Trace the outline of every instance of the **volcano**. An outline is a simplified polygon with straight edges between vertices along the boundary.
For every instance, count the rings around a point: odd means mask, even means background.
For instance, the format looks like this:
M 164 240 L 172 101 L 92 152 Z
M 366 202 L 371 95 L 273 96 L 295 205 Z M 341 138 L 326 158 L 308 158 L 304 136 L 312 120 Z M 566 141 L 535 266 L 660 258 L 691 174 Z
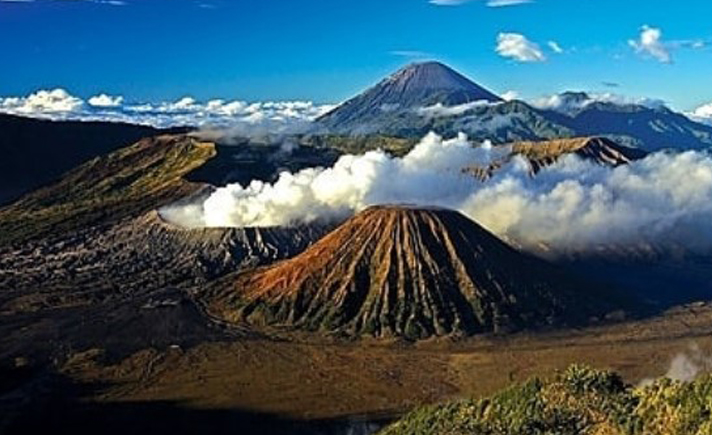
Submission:
M 520 101 L 506 101 L 440 62 L 426 62 L 408 65 L 359 95 L 345 102 L 316 120 L 316 131 L 335 135 L 362 136 L 382 135 L 405 138 L 419 138 L 431 131 L 447 136 L 463 132 L 473 137 L 489 139 L 497 144 L 521 140 L 535 140 L 571 136 L 573 132 L 562 126 L 551 122 L 535 109 Z
M 510 331 L 533 327 L 582 323 L 613 308 L 609 299 L 596 294 L 587 286 L 575 281 L 550 264 L 519 252 L 458 212 L 443 209 L 396 206 L 374 206 L 356 215 L 297 257 L 233 276 L 206 293 L 206 306 L 214 316 L 235 323 L 248 323 L 258 327 L 281 326 L 353 336 L 400 337 L 419 339 L 428 337 Z
M 493 103 L 503 101 L 500 97 L 473 82 L 444 64 L 437 62 L 423 62 L 406 66 L 359 95 L 345 102 L 316 120 L 321 125 L 332 130 L 341 131 L 365 132 L 377 126 L 369 126 L 369 123 L 385 117 L 439 104 L 443 106 L 455 106 L 475 102 Z

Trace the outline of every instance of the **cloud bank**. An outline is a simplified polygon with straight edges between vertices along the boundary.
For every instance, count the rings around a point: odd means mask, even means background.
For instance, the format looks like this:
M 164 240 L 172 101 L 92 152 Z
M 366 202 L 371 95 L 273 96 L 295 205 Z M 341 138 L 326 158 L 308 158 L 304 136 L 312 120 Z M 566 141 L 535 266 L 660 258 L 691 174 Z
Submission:
M 686 114 L 691 118 L 699 122 L 702 122 L 707 124 L 712 125 L 712 102 L 707 104 L 700 106 L 690 113 Z
M 569 155 L 532 178 L 528 163 L 520 157 L 514 158 L 486 182 L 481 182 L 461 171 L 467 165 L 482 165 L 507 153 L 509 149 L 470 143 L 464 135 L 447 140 L 430 133 L 405 157 L 395 158 L 382 151 L 372 151 L 360 156 L 344 155 L 330 168 L 310 168 L 295 173 L 283 172 L 274 183 L 254 181 L 248 186 L 233 184 L 218 189 L 205 201 L 185 207 L 167 208 L 161 212 L 169 221 L 188 226 L 233 227 L 287 225 L 318 220 L 341 219 L 370 205 L 400 203 L 440 206 L 459 210 L 497 235 L 526 249 L 537 250 L 547 247 L 552 252 L 590 252 L 607 245 L 626 246 L 652 245 L 672 249 L 682 246 L 694 252 L 712 250 L 712 157 L 695 151 L 676 154 L 657 153 L 627 166 L 608 168 Z
M 492 103 L 486 100 L 480 100 L 452 106 L 448 106 L 438 103 L 434 105 L 418 108 L 417 113 L 423 116 L 430 117 L 444 117 L 459 116 L 477 107 L 483 107 L 500 104 L 501 103 Z
M 632 97 L 611 93 L 591 93 L 577 92 L 575 93 L 567 93 L 544 96 L 530 101 L 528 103 L 537 108 L 545 110 L 550 110 L 569 115 L 574 115 L 588 106 L 597 103 L 608 103 L 623 106 L 633 105 L 642 106 L 653 109 L 661 109 L 667 107 L 665 102 L 662 100 L 644 97 Z
M 201 102 L 188 96 L 172 102 L 148 103 L 127 103 L 123 97 L 101 94 L 91 97 L 87 101 L 72 95 L 64 89 L 53 90 L 40 90 L 30 95 L 21 97 L 0 97 L 0 113 L 11 114 L 57 120 L 70 120 L 124 122 L 146 125 L 162 128 L 180 126 L 227 128 L 238 125 L 257 128 L 261 127 L 278 129 L 310 121 L 334 107 L 330 105 L 319 105 L 306 101 L 260 102 L 230 101 L 219 99 Z

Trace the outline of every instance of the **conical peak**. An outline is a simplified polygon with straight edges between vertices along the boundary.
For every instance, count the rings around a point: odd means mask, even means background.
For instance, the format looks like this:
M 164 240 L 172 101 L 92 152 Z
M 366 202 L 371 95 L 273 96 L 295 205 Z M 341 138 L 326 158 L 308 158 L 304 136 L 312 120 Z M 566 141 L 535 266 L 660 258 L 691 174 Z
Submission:
M 361 234 L 364 243 L 380 244 L 385 242 L 391 243 L 394 249 L 410 249 L 402 243 L 407 240 L 420 240 L 424 238 L 441 240 L 448 238 L 448 234 L 466 234 L 471 238 L 470 243 L 500 243 L 496 237 L 478 224 L 459 212 L 454 210 L 432 206 L 423 206 L 403 204 L 396 205 L 379 205 L 370 207 L 362 211 L 347 221 L 330 235 L 336 240 L 350 239 L 355 234 Z
M 598 304 L 589 312 L 587 295 L 573 293 L 582 286 L 571 283 L 549 264 L 517 252 L 459 212 L 436 208 L 396 205 L 373 206 L 353 217 L 301 254 L 291 259 L 236 275 L 233 282 L 213 292 L 208 303 L 210 313 L 226 320 L 260 326 L 276 326 L 357 336 L 370 335 L 379 337 L 400 336 L 411 338 L 498 331 L 562 323 L 570 319 L 586 319 L 588 314 L 598 311 Z
M 362 220 L 381 219 L 421 219 L 425 217 L 436 218 L 440 218 L 446 216 L 455 216 L 467 219 L 456 211 L 444 208 L 432 206 L 421 206 L 409 204 L 388 204 L 386 205 L 378 205 L 369 207 L 355 216 L 354 219 Z
M 435 61 L 428 61 L 424 62 L 415 62 L 407 65 L 394 73 L 394 75 L 427 73 L 436 74 L 454 74 L 459 75 L 456 71 L 441 62 Z
M 382 80 L 361 94 L 347 101 L 318 119 L 318 122 L 332 132 L 355 134 L 365 134 L 379 131 L 382 125 L 391 124 L 394 116 L 401 114 L 407 118 L 411 117 L 422 118 L 414 108 L 422 108 L 436 105 L 453 106 L 479 101 L 502 102 L 501 98 L 440 62 L 431 61 L 408 65 Z
M 590 96 L 586 92 L 578 91 L 567 91 L 560 94 L 560 97 L 568 101 L 579 102 L 584 102 L 590 100 Z
M 406 66 L 395 73 L 386 80 L 388 84 L 395 85 L 410 92 L 422 90 L 470 91 L 479 94 L 483 94 L 483 89 L 467 78 L 446 65 L 436 61 L 428 61 L 430 62 L 414 63 Z M 482 95 L 483 99 L 499 99 L 495 96 L 487 93 Z

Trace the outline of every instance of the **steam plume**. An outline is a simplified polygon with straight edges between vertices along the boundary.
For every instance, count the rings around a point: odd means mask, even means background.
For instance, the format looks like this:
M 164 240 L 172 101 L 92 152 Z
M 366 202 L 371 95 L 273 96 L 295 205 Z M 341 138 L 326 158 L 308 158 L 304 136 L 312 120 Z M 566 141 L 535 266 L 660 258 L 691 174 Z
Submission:
M 382 151 L 372 151 L 360 156 L 344 155 L 331 168 L 312 168 L 293 173 L 284 173 L 272 184 L 255 181 L 248 186 L 234 184 L 217 189 L 208 199 L 188 210 L 170 210 L 165 216 L 181 215 L 179 220 L 188 225 L 223 226 L 260 226 L 283 225 L 320 219 L 341 219 L 370 205 L 386 203 L 404 203 L 441 206 L 459 210 L 498 235 L 525 248 L 547 246 L 553 251 L 589 251 L 606 244 L 621 246 L 647 244 L 670 248 L 683 247 L 695 251 L 710 251 L 712 243 L 712 157 L 702 152 L 658 153 L 626 166 L 611 168 L 597 165 L 570 155 L 532 177 L 527 163 L 523 158 L 515 157 L 486 182 L 482 183 L 463 173 L 462 168 L 468 165 L 485 164 L 510 150 L 488 144 L 472 145 L 463 134 L 447 141 L 431 132 L 405 157 L 395 158 Z

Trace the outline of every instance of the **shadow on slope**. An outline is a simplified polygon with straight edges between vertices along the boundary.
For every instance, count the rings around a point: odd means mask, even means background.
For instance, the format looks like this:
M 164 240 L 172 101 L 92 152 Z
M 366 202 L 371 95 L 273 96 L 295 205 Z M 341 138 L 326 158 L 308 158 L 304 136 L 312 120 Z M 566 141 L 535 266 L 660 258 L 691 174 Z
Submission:
M 305 420 L 242 409 L 201 409 L 191 408 L 188 403 L 164 401 L 140 402 L 136 401 L 118 402 L 93 402 L 86 399 L 101 392 L 107 386 L 79 384 L 64 376 L 45 372 L 25 379 L 24 383 L 10 390 L 0 391 L 0 433 L 6 434 L 51 433 L 61 428 L 61 433 L 120 435 L 132 434 L 171 435 L 206 433 L 215 434 L 328 435 L 365 435 L 374 433 L 390 421 L 388 417 L 349 417 L 329 420 Z M 17 370 L 4 370 L 1 378 L 15 377 Z
M 0 114 L 0 152 L 2 156 L 0 160 L 0 205 L 11 202 L 20 196 L 57 178 L 63 173 L 92 158 L 111 152 L 135 142 L 142 138 L 163 133 L 186 131 L 183 129 L 160 130 L 152 127 L 122 123 L 100 122 L 59 121 L 43 120 Z

